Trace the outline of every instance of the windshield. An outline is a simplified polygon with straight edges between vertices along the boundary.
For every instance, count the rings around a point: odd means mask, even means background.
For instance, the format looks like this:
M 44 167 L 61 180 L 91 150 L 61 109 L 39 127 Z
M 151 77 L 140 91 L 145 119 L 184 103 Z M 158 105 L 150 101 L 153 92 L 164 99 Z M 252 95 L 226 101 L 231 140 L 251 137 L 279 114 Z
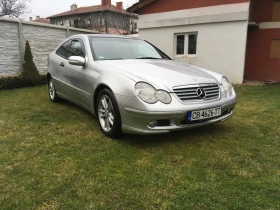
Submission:
M 92 38 L 90 41 L 92 46 L 91 46 L 93 50 L 97 60 L 111 60 L 134 59 L 164 59 L 169 58 L 166 56 L 161 52 L 150 44 L 142 40 L 135 39 L 115 38 Z

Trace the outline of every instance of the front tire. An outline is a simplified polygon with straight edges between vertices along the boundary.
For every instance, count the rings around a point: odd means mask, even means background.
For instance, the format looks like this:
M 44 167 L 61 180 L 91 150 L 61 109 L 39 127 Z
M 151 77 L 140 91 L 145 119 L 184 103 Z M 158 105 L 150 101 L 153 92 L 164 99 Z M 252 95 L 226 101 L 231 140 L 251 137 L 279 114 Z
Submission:
M 51 77 L 48 81 L 48 87 L 50 100 L 55 103 L 56 103 L 61 99 L 57 96 L 56 91 L 56 90 L 53 83 L 53 79 Z
M 122 136 L 121 121 L 120 113 L 118 107 L 117 103 L 114 96 L 111 91 L 107 89 L 103 89 L 98 95 L 97 100 L 97 115 L 100 128 L 103 133 L 107 136 L 113 138 L 117 138 Z

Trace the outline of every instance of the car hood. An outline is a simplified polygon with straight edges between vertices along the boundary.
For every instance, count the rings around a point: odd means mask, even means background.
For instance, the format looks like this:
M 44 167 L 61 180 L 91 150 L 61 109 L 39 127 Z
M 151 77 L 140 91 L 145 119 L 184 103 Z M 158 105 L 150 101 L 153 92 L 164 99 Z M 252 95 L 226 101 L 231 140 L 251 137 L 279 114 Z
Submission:
M 190 65 L 171 60 L 105 60 L 103 61 L 98 61 L 98 63 L 113 70 L 117 71 L 126 76 L 132 79 L 137 82 L 141 81 L 146 82 L 152 85 L 157 89 L 163 88 L 172 91 L 172 87 L 187 85 L 191 84 L 206 83 L 218 83 L 217 79 L 214 72 L 213 74 L 209 71 Z

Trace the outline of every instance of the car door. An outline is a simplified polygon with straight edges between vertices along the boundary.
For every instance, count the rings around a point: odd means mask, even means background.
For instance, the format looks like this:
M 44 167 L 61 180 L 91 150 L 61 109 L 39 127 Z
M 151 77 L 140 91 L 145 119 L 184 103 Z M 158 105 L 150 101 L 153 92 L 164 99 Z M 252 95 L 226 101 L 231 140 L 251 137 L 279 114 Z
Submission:
M 63 70 L 64 72 L 65 63 L 69 62 L 67 61 L 68 49 L 71 43 L 71 40 L 68 40 L 62 44 L 55 53 L 56 54 L 52 60 L 53 64 L 52 64 L 54 69 L 53 76 L 52 74 L 54 84 L 56 88 L 57 93 L 64 96 L 64 97 L 68 97 L 69 90 L 64 77 Z
M 91 92 L 92 85 L 88 76 L 89 71 L 90 71 L 87 67 L 87 63 L 89 59 L 87 52 L 90 52 L 90 49 L 86 49 L 85 40 L 82 38 L 72 38 L 63 43 L 58 49 L 55 53 L 54 59 L 52 59 L 52 63 L 54 70 L 52 77 L 53 77 L 55 86 L 58 94 L 71 101 L 88 109 L 90 102 L 90 96 L 89 92 Z M 70 56 L 77 56 L 84 57 L 87 61 L 84 67 L 72 65 L 68 62 Z
M 78 104 L 83 106 L 83 102 L 80 99 L 80 95 L 82 91 L 81 91 L 79 87 L 81 82 L 81 76 L 80 72 L 84 68 L 80 66 L 76 66 L 69 64 L 68 60 L 70 56 L 78 56 L 85 57 L 85 53 L 84 48 L 79 40 L 80 39 L 70 39 L 60 46 L 56 53 L 57 56 L 54 58 L 55 73 L 53 77 L 55 81 L 55 85 L 57 92 L 65 98 Z
M 88 99 L 90 94 L 86 91 L 87 77 L 87 70 L 86 65 L 81 67 L 82 66 L 77 66 L 67 63 L 67 72 L 65 72 L 65 75 L 70 88 L 71 88 L 71 99 L 75 102 L 85 107 L 88 107 Z M 74 56 L 79 56 L 85 58 L 87 57 L 86 53 L 85 46 L 84 42 L 82 38 L 73 38 L 71 42 L 70 46 L 69 46 L 67 58 L 69 59 L 69 57 Z
M 79 101 L 82 102 L 85 107 L 85 108 L 89 108 L 92 104 L 93 100 L 93 96 L 92 96 L 95 85 L 97 79 L 100 75 L 100 71 L 96 69 L 96 65 L 92 54 L 90 44 L 86 42 L 89 40 L 81 37 L 78 40 L 81 44 L 84 54 L 86 62 L 84 66 L 79 72 L 79 81 L 77 84 L 77 88 L 79 89 L 79 93 L 77 96 Z

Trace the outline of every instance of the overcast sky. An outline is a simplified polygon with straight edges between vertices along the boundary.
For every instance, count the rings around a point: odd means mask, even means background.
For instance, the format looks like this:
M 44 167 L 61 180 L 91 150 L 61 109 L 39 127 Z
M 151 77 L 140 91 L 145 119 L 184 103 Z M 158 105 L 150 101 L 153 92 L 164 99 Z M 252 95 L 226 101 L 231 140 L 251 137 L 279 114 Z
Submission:
M 33 2 L 29 3 L 29 8 L 31 11 L 31 13 L 27 14 L 26 17 L 27 18 L 32 16 L 34 20 L 35 16 L 39 15 L 42 17 L 46 17 L 63 12 L 71 10 L 70 9 L 70 5 L 75 3 L 80 7 L 85 6 L 100 5 L 102 0 L 53 0 L 33 0 L 31 1 Z M 139 0 L 111 0 L 114 6 L 116 2 L 123 1 L 123 6 L 125 7 L 129 6 L 138 1 Z

